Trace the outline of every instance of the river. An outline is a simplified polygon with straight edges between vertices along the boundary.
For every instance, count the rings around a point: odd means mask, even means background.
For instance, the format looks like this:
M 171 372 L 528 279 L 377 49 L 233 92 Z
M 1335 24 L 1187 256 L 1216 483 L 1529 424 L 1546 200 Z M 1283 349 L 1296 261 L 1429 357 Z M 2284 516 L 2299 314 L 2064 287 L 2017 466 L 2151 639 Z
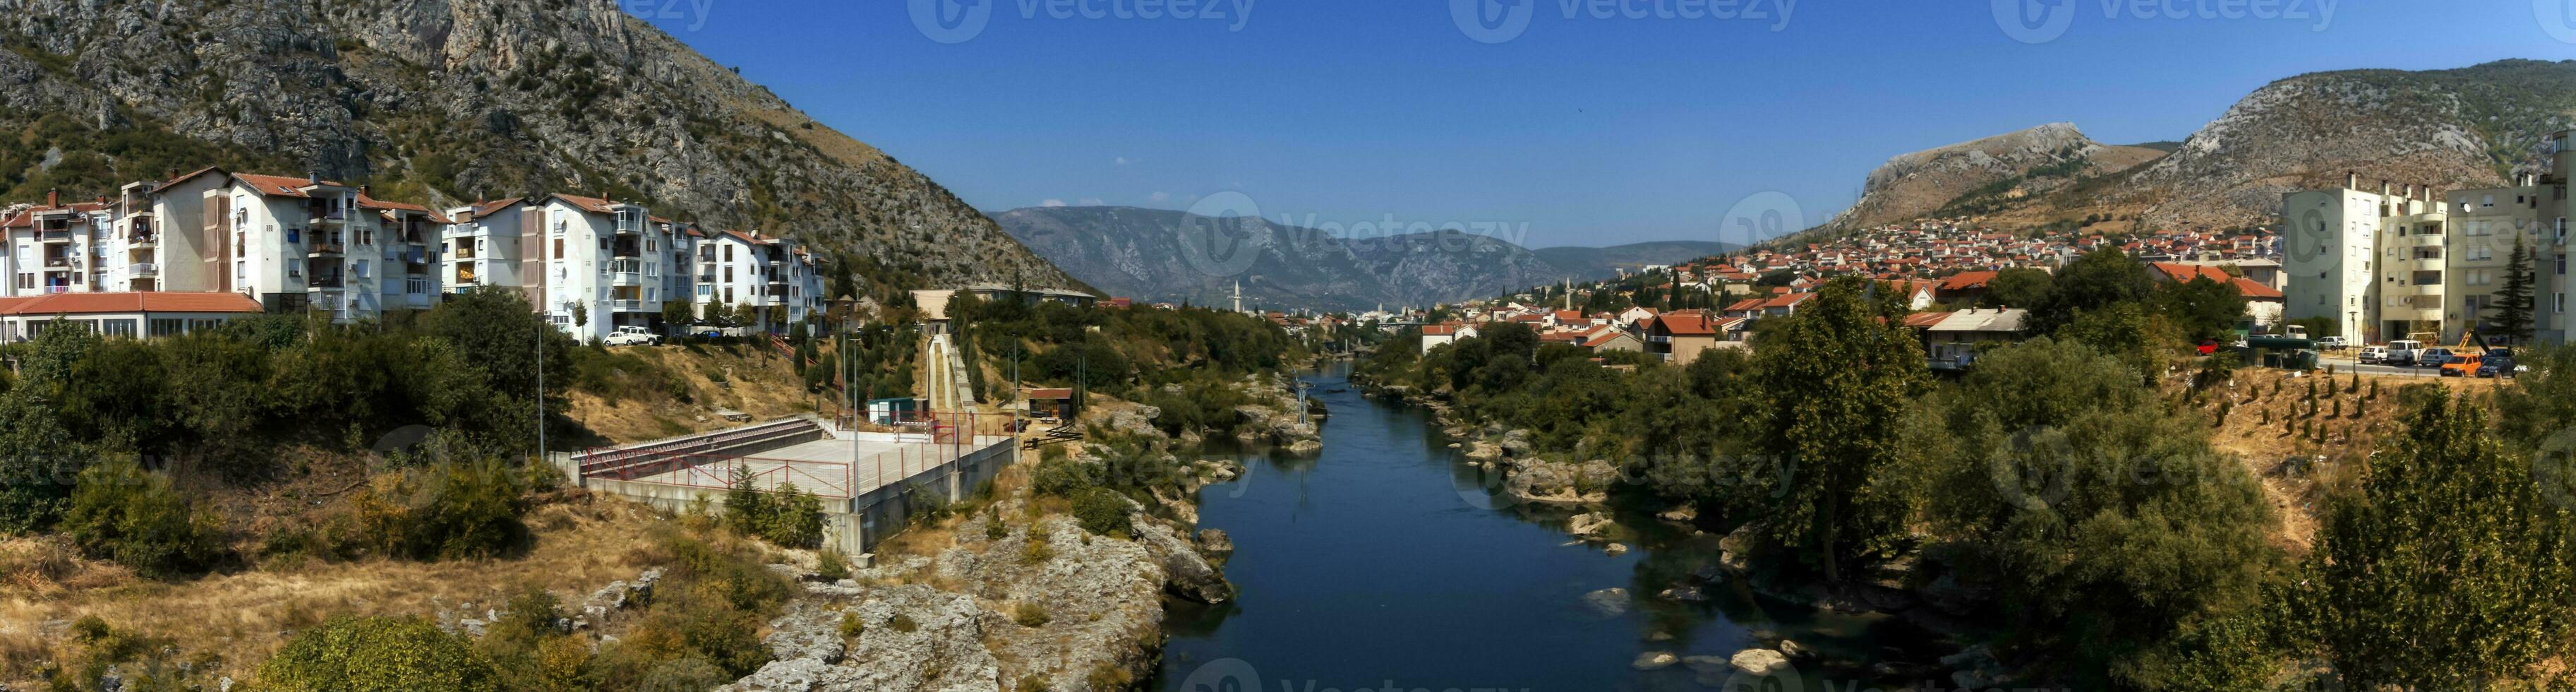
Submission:
M 1157 689 L 1190 692 L 1413 690 L 1710 690 L 1723 681 L 1697 678 L 1687 665 L 1640 672 L 1631 665 L 1645 651 L 1721 656 L 1762 644 L 1760 633 L 1786 637 L 1849 662 L 1892 656 L 1921 660 L 1932 638 L 1886 617 L 1838 615 L 1762 597 L 1725 583 L 1706 588 L 1707 602 L 1679 602 L 1657 596 L 1715 558 L 1717 537 L 1657 523 L 1645 507 L 1620 508 L 1618 521 L 1644 535 L 1623 555 L 1573 540 L 1563 529 L 1569 510 L 1512 504 L 1492 494 L 1420 409 L 1366 398 L 1334 372 L 1307 378 L 1330 412 L 1320 454 L 1302 458 L 1240 453 L 1247 472 L 1238 480 L 1201 490 L 1201 527 L 1226 530 L 1239 550 L 1224 567 L 1241 594 L 1235 602 L 1215 607 L 1174 604 Z M 1836 689 L 1866 674 L 1802 663 L 1795 688 Z M 1587 602 L 1586 594 L 1613 587 L 1627 592 L 1606 607 Z M 1865 681 L 1864 688 L 1900 681 Z

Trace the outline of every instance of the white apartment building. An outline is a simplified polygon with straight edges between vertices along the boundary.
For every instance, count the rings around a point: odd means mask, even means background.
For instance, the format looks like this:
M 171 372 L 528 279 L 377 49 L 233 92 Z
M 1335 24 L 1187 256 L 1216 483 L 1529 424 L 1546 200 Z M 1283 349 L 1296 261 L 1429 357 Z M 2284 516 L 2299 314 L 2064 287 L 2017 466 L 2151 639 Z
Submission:
M 726 305 L 755 317 L 757 326 L 778 334 L 820 312 L 822 287 L 811 253 L 790 241 L 729 230 L 709 234 L 696 243 L 696 299 L 698 315 L 705 316 L 707 306 Z
M 2564 342 L 2567 337 L 2566 220 L 2570 214 L 2566 176 L 2557 172 L 2546 176 L 2519 175 L 2511 187 L 2436 192 L 2420 185 L 2382 186 L 2378 193 L 2363 191 L 2351 175 L 2341 189 L 2292 192 L 2284 197 L 2285 312 L 2292 319 L 2323 316 L 2338 320 L 2343 334 L 2372 342 L 2409 338 L 2439 343 L 2454 343 L 2469 329 L 2491 336 L 2492 307 L 2513 268 L 2508 260 L 2517 241 L 2526 248 L 2534 281 L 2533 337 L 2542 342 Z M 2552 170 L 2567 171 L 2576 162 L 2567 131 L 2553 135 Z
M 545 300 L 539 307 L 559 327 L 587 342 L 603 338 L 620 326 L 656 326 L 660 321 L 667 273 L 682 270 L 668 264 L 674 224 L 652 216 L 643 205 L 555 193 L 536 207 L 543 235 L 536 244 L 542 254 L 541 268 L 534 277 L 522 276 Z
M 227 172 L 211 167 L 175 178 L 148 191 L 153 202 L 150 214 L 130 213 L 128 220 L 160 225 L 154 247 L 129 246 L 127 258 L 154 257 L 155 283 L 164 291 L 212 291 L 248 294 L 271 312 L 309 310 L 326 313 L 339 323 L 380 317 L 388 310 L 426 309 L 436 286 L 429 280 L 429 233 L 438 218 L 424 207 L 369 199 L 362 189 L 308 175 L 302 178 Z M 194 235 L 174 244 L 174 235 Z
M 523 268 L 531 260 L 523 252 L 523 242 L 539 236 L 536 209 L 526 203 L 524 198 L 510 198 L 502 200 L 485 201 L 449 209 L 442 229 L 437 279 L 443 293 L 462 293 L 484 285 L 524 290 L 532 307 L 540 304 L 539 298 L 522 279 Z
M 111 222 L 104 203 L 61 204 L 51 192 L 43 206 L 23 206 L 8 213 L 0 228 L 5 230 L 8 253 L 0 262 L 11 279 L 5 295 L 14 297 L 76 292 L 95 292 L 106 279 L 108 239 Z

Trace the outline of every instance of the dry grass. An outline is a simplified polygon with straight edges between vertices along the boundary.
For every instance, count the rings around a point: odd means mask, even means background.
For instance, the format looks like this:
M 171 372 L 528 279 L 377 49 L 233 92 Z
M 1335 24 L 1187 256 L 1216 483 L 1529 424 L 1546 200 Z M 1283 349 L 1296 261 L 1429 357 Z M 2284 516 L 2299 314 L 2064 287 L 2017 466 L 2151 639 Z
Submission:
M 663 396 L 648 401 L 630 400 L 612 402 L 585 392 L 571 392 L 568 416 L 610 444 L 625 444 L 738 426 L 714 414 L 718 408 L 740 411 L 762 421 L 815 411 L 814 396 L 806 393 L 788 357 L 764 345 L 739 345 L 728 347 L 621 347 L 622 352 L 652 361 L 678 375 L 691 392 L 687 403 Z
M 538 508 L 528 519 L 538 538 L 532 550 L 516 559 L 432 563 L 380 560 L 340 563 L 309 562 L 296 567 L 220 574 L 181 584 L 139 580 L 110 565 L 58 556 L 39 541 L 16 540 L 0 543 L 0 664 L 0 682 L 22 690 L 36 685 L 30 660 L 68 660 L 72 653 L 62 631 L 71 620 L 96 614 L 116 629 L 171 640 L 184 657 L 217 659 L 220 672 L 240 679 L 295 632 L 335 615 L 433 615 L 471 602 L 480 609 L 501 603 L 506 588 L 535 584 L 572 603 L 611 581 L 631 578 L 642 569 L 643 525 L 657 520 L 638 504 L 583 497 Z
M 2215 422 L 2218 402 L 2231 400 L 2235 403 L 2225 422 L 2212 427 L 2212 444 L 2217 450 L 2237 456 L 2259 477 L 2282 520 L 2275 543 L 2295 554 L 2306 554 L 2329 494 L 2350 484 L 2358 463 L 2390 435 L 2402 431 L 2398 391 L 2413 385 L 2443 386 L 2456 391 L 2486 391 L 2498 386 L 2498 381 L 2455 378 L 2361 375 L 2359 393 L 2350 392 L 2354 375 L 2290 378 L 2280 371 L 2251 369 L 2240 371 L 2225 396 L 2211 396 L 2198 408 L 2205 420 Z M 2311 418 L 2304 403 L 2309 381 L 2318 383 L 2318 412 Z M 2343 415 L 2335 416 L 2337 399 Z M 2304 432 L 2312 426 L 2323 434 Z

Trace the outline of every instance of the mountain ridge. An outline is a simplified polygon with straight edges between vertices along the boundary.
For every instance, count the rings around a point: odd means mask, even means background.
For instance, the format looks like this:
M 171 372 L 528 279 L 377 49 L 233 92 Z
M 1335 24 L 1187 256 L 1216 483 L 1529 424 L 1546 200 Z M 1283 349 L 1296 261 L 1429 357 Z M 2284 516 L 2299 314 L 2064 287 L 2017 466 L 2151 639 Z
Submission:
M 1241 283 L 1248 307 L 1360 311 L 1379 307 L 1422 306 L 1488 297 L 1567 279 L 1580 280 L 1608 275 L 1616 264 L 1670 263 L 1723 252 L 1731 246 L 1693 241 L 1660 241 L 1605 248 L 1550 248 L 1534 251 L 1500 239 L 1470 234 L 1425 233 L 1353 239 L 1264 219 L 1213 220 L 1176 210 L 1124 206 L 1053 206 L 1015 209 L 990 214 L 1008 233 L 1081 280 L 1117 295 L 1140 299 L 1213 305 L 1229 303 L 1236 281 Z M 1255 256 L 1235 256 L 1218 250 L 1246 246 L 1258 249 Z M 1552 254 L 1572 267 L 1556 264 L 1544 256 Z
M 666 216 L 729 228 L 795 236 L 816 246 L 832 269 L 832 291 L 891 301 L 908 288 L 978 281 L 1019 281 L 1038 286 L 1081 287 L 940 185 L 875 148 L 820 124 L 787 102 L 611 3 L 560 3 L 541 0 L 349 0 L 321 5 L 283 0 L 176 0 L 155 3 L 28 0 L 0 18 L 10 39 L 0 58 L 0 119 L 17 137 L 0 137 L 0 189 L 19 201 L 55 188 L 76 195 L 113 193 L 116 185 L 207 165 L 298 175 L 306 172 L 373 187 L 375 196 L 441 207 L 476 200 L 562 191 L 639 202 Z

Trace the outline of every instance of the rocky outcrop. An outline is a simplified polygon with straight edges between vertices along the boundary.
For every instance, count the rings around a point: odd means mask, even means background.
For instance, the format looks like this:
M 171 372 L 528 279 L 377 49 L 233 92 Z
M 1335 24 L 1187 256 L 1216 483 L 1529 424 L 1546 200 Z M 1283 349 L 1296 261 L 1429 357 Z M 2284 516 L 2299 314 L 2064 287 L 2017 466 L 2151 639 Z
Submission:
M 1608 490 L 1617 479 L 1617 470 L 1606 461 L 1598 460 L 1581 463 L 1557 462 L 1534 459 L 1513 459 L 1504 464 L 1510 473 L 1503 489 L 1510 496 L 1524 502 L 1564 505 L 1595 505 L 1608 502 Z
M 2004 194 L 2009 198 L 2032 195 L 2076 182 L 2079 174 L 2092 175 L 2116 172 L 2163 155 L 2162 151 L 2133 147 L 2107 146 L 2091 140 L 2070 123 L 2050 123 L 2028 129 L 1896 156 L 1867 175 L 1860 199 L 1832 220 L 1830 227 L 1846 229 L 1902 222 L 1934 214 L 1966 195 L 2001 183 L 2013 187 Z
M 1028 508 L 1026 498 L 1008 498 L 991 513 L 959 522 L 955 544 L 931 556 L 914 556 L 858 571 L 847 581 L 805 584 L 805 593 L 774 621 L 765 643 L 777 660 L 725 689 L 741 692 L 800 692 L 847 689 L 906 691 L 1027 689 L 1021 683 L 1034 679 L 1055 690 L 1094 690 L 1094 680 L 1149 678 L 1158 660 L 1163 594 L 1216 604 L 1233 598 L 1233 588 L 1202 550 L 1202 545 L 1229 544 L 1219 532 L 1193 540 L 1182 528 L 1139 512 L 1132 513 L 1133 540 L 1088 534 L 1070 517 L 1048 515 L 1028 525 L 1008 525 L 996 539 L 985 528 L 994 516 L 1018 517 Z M 845 645 L 844 620 L 855 624 L 860 634 Z

